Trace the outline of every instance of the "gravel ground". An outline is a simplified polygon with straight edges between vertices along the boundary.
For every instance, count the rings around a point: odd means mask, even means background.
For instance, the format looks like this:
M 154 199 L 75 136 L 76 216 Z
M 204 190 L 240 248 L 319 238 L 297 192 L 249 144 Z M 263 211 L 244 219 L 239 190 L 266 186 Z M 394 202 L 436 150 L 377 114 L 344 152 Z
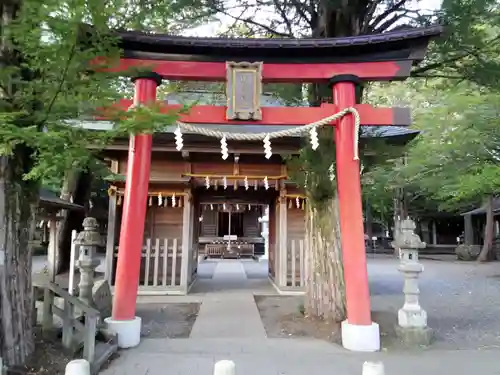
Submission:
M 195 321 L 200 307 L 199 303 L 151 303 L 147 304 L 137 304 L 137 315 L 142 318 L 142 336 L 149 338 L 188 338 L 190 334 L 193 325 Z
M 420 278 L 421 304 L 428 314 L 428 325 L 435 330 L 436 338 L 430 349 L 447 349 L 445 350 L 500 348 L 500 303 L 496 302 L 500 295 L 500 262 L 481 264 L 473 262 L 450 262 L 427 260 L 421 260 L 425 268 Z M 402 275 L 397 271 L 398 261 L 388 257 L 371 257 L 368 262 L 373 320 L 381 325 L 382 346 L 391 350 L 398 348 L 393 327 L 397 320 L 397 312 L 404 300 L 402 292 L 403 282 Z M 261 296 L 255 298 L 269 337 L 312 336 L 336 341 L 335 333 L 330 339 L 324 332 L 312 332 L 311 324 L 297 319 L 299 306 L 303 297 Z M 324 327 L 316 325 L 317 331 L 325 331 Z
M 479 349 L 500 347 L 500 303 L 496 302 L 500 295 L 500 262 L 481 264 L 474 262 L 450 262 L 422 260 L 424 267 L 420 280 L 421 304 L 428 314 L 428 325 L 435 330 L 436 340 L 431 348 L 448 349 Z M 402 289 L 403 285 L 402 275 L 397 271 L 398 262 L 393 259 L 369 259 L 368 263 L 372 306 L 372 310 L 378 314 L 385 320 L 389 316 L 396 318 L 398 309 L 403 305 Z

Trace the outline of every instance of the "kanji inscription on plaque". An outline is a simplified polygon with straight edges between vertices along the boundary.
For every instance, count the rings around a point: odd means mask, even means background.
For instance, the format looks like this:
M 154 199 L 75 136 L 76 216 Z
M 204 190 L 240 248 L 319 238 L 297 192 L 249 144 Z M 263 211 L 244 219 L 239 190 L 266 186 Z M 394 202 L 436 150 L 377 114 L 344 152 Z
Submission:
M 227 81 L 226 85 L 227 105 L 226 118 L 229 120 L 262 120 L 262 113 L 260 104 L 260 100 L 262 92 L 262 62 L 256 62 L 252 63 L 246 62 L 226 62 L 227 74 Z

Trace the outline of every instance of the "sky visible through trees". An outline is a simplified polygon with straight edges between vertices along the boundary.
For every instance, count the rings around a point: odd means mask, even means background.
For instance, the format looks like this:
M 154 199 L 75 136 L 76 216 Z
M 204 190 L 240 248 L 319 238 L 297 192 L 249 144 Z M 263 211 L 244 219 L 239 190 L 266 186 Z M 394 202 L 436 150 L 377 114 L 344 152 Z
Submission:
M 205 37 L 210 36 L 216 36 L 218 32 L 232 23 L 234 20 L 230 17 L 222 14 L 217 16 L 217 20 L 195 28 L 182 32 L 181 34 L 187 36 Z M 440 8 L 443 0 L 420 0 L 418 1 L 414 1 L 409 7 L 409 8 L 422 10 L 420 11 L 424 12 L 432 12 Z M 264 20 L 267 16 L 264 14 L 257 14 L 255 19 L 260 19 Z M 240 0 L 232 0 L 231 3 L 238 3 Z M 237 12 L 233 12 L 235 16 Z M 239 14 L 236 16 L 240 16 Z

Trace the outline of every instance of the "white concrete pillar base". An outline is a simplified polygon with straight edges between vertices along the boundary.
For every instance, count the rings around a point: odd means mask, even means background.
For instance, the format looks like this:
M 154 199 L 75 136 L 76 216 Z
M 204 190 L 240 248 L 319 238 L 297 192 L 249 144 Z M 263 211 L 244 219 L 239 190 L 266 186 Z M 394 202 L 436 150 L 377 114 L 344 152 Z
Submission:
M 236 369 L 235 364 L 233 361 L 229 360 L 223 360 L 216 362 L 214 368 L 213 375 L 235 375 L 236 373 Z
M 362 374 L 363 375 L 385 375 L 384 363 L 380 362 L 369 362 L 367 361 L 363 363 Z
M 90 365 L 88 361 L 84 359 L 76 359 L 78 360 L 73 360 L 68 363 L 65 368 L 65 375 L 90 375 L 91 371 L 90 370 Z
M 110 317 L 104 320 L 107 326 L 107 328 L 116 333 L 118 338 L 118 348 L 131 348 L 139 345 L 140 341 L 141 333 L 141 324 L 142 322 L 140 317 L 136 317 L 132 320 L 115 320 Z
M 380 337 L 379 326 L 376 322 L 369 325 L 353 325 L 346 320 L 341 323 L 341 329 L 342 343 L 343 347 L 351 351 L 364 352 L 374 352 L 380 350 Z

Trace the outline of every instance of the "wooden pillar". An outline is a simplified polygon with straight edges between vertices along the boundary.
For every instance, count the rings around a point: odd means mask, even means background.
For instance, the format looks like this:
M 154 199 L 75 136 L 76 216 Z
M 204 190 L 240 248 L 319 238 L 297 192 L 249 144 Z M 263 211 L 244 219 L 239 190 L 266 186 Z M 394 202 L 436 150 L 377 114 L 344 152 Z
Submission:
M 370 300 L 364 234 L 360 174 L 360 162 L 354 158 L 355 152 L 355 137 L 357 137 L 353 114 L 348 114 L 337 122 L 335 130 L 336 163 L 337 183 L 339 202 L 339 211 L 341 234 L 341 240 L 346 290 L 347 320 L 342 323 L 342 341 L 345 348 L 357 351 L 375 351 L 380 349 L 380 338 L 378 325 L 371 320 Z M 334 101 L 339 110 L 354 106 L 356 102 L 356 86 L 360 83 L 358 77 L 347 75 L 342 75 L 331 78 Z
M 182 290 L 186 293 L 188 288 L 189 276 L 191 259 L 192 237 L 192 229 L 193 225 L 192 221 L 193 205 L 193 199 L 191 195 L 190 190 L 185 190 L 187 195 L 184 198 L 183 212 L 182 231 L 182 248 L 181 269 L 181 273 L 180 282 Z
M 130 137 L 124 200 L 116 274 L 112 318 L 114 322 L 125 321 L 135 321 L 136 304 L 142 256 L 142 251 L 150 173 L 152 142 L 152 134 L 138 134 Z M 161 82 L 161 77 L 153 73 L 146 73 L 138 76 L 134 79 L 135 87 L 134 105 L 145 105 L 155 103 L 157 87 Z M 119 347 L 135 346 L 140 343 L 135 335 L 129 341 L 120 343 L 120 332 L 118 332 Z M 136 329 L 134 325 L 134 335 Z
M 109 196 L 108 217 L 106 245 L 105 270 L 105 278 L 111 285 L 112 279 L 113 266 L 115 249 L 116 223 L 117 199 L 117 195 L 116 194 Z
M 474 237 L 472 219 L 472 215 L 468 214 L 464 216 L 464 243 L 467 245 L 473 245 L 474 243 Z
M 56 273 L 57 269 L 57 261 L 56 256 L 57 258 L 59 244 L 57 232 L 57 220 L 56 216 L 52 216 L 48 218 L 49 234 L 49 239 L 47 259 L 49 280 L 51 282 L 55 282 Z
M 288 238 L 287 234 L 288 230 L 287 221 L 287 206 L 286 191 L 283 186 L 280 191 L 279 206 L 279 218 L 278 222 L 279 238 L 279 266 L 278 270 L 279 274 L 279 285 L 285 287 L 287 286 L 288 248 Z

